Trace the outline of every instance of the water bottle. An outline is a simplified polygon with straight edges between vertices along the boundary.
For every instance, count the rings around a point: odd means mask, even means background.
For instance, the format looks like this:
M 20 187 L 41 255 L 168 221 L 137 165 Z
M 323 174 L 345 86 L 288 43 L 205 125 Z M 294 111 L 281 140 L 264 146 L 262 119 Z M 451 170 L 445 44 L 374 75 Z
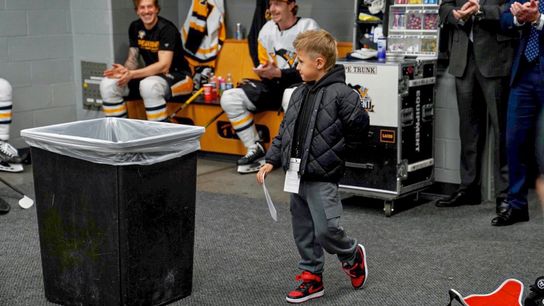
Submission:
M 226 90 L 231 89 L 233 88 L 233 84 L 232 77 L 231 73 L 228 73 L 227 76 L 226 80 L 225 87 Z
M 382 37 L 378 39 L 377 44 L 377 57 L 379 62 L 385 62 L 386 60 L 386 41 L 385 37 Z
M 241 23 L 236 23 L 236 30 L 235 37 L 237 40 L 241 40 L 243 39 L 243 35 L 242 30 Z
M 218 77 L 219 90 L 218 92 L 219 96 L 222 96 L 224 91 L 226 90 L 226 84 L 225 79 L 221 78 L 223 77 Z

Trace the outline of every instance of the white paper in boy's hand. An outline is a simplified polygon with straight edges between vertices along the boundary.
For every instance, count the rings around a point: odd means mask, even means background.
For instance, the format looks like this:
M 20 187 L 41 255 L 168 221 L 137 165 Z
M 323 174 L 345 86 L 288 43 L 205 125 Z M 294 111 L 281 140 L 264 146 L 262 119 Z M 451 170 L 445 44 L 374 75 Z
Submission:
M 262 184 L 269 211 L 271 216 L 274 221 L 277 221 L 277 212 L 270 196 L 268 190 L 264 181 L 263 180 L 263 184 Z

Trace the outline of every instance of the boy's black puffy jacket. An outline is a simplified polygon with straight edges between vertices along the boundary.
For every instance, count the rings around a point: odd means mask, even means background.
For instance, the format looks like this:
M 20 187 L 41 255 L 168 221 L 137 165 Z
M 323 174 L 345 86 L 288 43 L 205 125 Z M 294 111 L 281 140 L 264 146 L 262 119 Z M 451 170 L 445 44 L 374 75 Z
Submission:
M 301 177 L 306 180 L 319 181 L 338 182 L 344 173 L 344 161 L 348 150 L 361 145 L 367 139 L 369 120 L 368 114 L 362 106 L 359 94 L 345 84 L 345 73 L 343 65 L 336 65 L 310 89 L 316 93 L 311 95 L 316 99 L 309 122 L 298 124 L 305 124 L 307 128 L 304 142 L 302 149 L 300 172 Z M 270 149 L 266 155 L 266 162 L 277 167 L 281 166 L 284 170 L 288 169 L 291 150 L 297 117 L 310 86 L 302 83 L 292 94 L 288 109 L 280 126 L 280 131 L 273 141 Z

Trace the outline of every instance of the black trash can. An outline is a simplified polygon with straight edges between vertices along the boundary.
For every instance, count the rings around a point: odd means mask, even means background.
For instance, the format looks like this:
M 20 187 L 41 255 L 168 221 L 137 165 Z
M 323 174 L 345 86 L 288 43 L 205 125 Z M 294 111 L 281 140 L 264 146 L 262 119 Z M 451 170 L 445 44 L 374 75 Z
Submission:
M 192 285 L 196 175 L 196 151 L 199 147 L 198 139 L 203 132 L 203 128 L 144 121 L 106 118 L 25 130 L 21 133 L 31 146 L 45 295 L 50 302 L 68 305 L 160 305 L 191 295 Z

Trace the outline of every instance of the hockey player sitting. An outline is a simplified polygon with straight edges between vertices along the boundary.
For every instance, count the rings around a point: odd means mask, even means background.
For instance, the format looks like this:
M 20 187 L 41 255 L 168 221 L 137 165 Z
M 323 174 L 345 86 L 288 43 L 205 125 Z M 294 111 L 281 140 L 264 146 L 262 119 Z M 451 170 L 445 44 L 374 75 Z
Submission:
M 294 84 L 302 82 L 301 78 L 296 70 L 296 53 L 292 43 L 298 34 L 307 30 L 318 29 L 318 25 L 313 19 L 296 17 L 298 7 L 295 0 L 270 0 L 269 5 L 269 12 L 272 19 L 267 22 L 260 31 L 258 37 L 258 52 L 260 65 L 254 70 L 261 80 L 246 80 L 246 83 L 237 88 L 225 91 L 221 98 L 221 106 L 225 111 L 235 131 L 247 149 L 247 154 L 238 160 L 238 173 L 247 173 L 256 172 L 262 163 L 265 152 L 263 145 L 255 126 L 251 112 L 258 112 L 268 110 L 279 110 L 284 90 Z
M 9 132 L 12 115 L 12 88 L 9 82 L 4 79 L 0 78 L 0 171 L 17 172 L 23 171 L 22 162 L 23 158 L 19 156 L 18 151 L 12 145 L 8 143 L 9 137 Z
M 167 121 L 166 100 L 171 97 L 191 94 L 193 87 L 193 83 L 189 66 L 184 57 L 180 34 L 175 25 L 166 19 L 159 16 L 160 8 L 157 0 L 133 0 L 136 13 L 139 19 L 131 23 L 129 30 L 129 37 L 130 45 L 128 57 L 124 65 L 113 63 L 113 67 L 104 71 L 104 78 L 100 85 L 100 89 L 103 101 L 103 110 L 106 116 L 113 117 L 127 117 L 127 109 L 123 97 L 127 95 L 129 99 L 136 99 L 143 98 L 148 121 Z M 140 54 L 146 66 L 140 69 L 138 62 Z

